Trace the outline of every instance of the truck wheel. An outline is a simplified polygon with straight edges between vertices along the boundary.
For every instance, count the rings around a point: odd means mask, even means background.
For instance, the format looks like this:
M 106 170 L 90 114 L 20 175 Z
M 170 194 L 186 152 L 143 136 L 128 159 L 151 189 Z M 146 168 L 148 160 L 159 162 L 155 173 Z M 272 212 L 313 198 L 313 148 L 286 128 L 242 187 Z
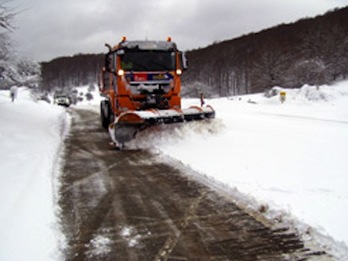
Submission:
M 110 111 L 109 103 L 106 101 L 102 101 L 100 105 L 100 109 L 101 123 L 103 128 L 107 129 L 110 123 Z

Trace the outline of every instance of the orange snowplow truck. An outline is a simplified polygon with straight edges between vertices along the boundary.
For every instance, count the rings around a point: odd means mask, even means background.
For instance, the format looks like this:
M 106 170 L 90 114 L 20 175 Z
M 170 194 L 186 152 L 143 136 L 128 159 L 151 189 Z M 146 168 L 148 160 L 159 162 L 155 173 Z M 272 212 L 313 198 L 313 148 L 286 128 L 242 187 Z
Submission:
M 187 69 L 187 61 L 184 53 L 178 50 L 175 43 L 168 37 L 167 41 L 128 41 L 124 36 L 120 43 L 113 47 L 107 44 L 108 50 L 105 56 L 105 65 L 102 70 L 99 85 L 101 94 L 104 98 L 101 102 L 100 108 L 102 127 L 111 129 L 113 138 L 121 145 L 135 138 L 137 132 L 153 125 L 175 123 L 216 117 L 212 107 L 208 106 L 203 107 L 195 106 L 184 109 L 181 108 L 181 76 L 183 71 Z

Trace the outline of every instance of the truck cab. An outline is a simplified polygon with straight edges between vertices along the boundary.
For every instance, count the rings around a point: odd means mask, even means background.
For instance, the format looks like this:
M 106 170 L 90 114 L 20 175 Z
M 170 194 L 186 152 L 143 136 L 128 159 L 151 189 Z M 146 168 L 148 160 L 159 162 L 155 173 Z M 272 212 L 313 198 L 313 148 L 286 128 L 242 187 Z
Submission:
M 105 65 L 102 70 L 101 74 L 100 89 L 101 93 L 105 98 L 101 103 L 101 114 L 102 124 L 105 128 L 117 117 L 123 112 L 130 111 L 139 111 L 151 109 L 163 110 L 170 109 L 181 109 L 181 76 L 184 70 L 187 69 L 187 61 L 184 53 L 179 51 L 175 43 L 169 38 L 165 41 L 129 41 L 125 38 L 122 38 L 121 42 L 117 45 L 113 47 L 107 44 L 108 52 L 105 56 Z

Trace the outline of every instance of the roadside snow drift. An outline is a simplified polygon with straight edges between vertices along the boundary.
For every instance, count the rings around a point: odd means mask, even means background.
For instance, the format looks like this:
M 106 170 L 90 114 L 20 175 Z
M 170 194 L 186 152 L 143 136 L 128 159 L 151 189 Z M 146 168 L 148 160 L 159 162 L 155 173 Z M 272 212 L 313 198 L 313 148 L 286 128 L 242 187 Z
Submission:
M 17 101 L 11 103 L 8 91 L 0 91 L 0 120 L 1 124 L 0 131 L 0 224 L 0 260 L 12 261 L 25 260 L 45 261 L 50 260 L 57 260 L 58 251 L 57 250 L 59 230 L 56 221 L 55 213 L 56 209 L 54 194 L 55 186 L 54 175 L 58 162 L 60 149 L 66 124 L 66 112 L 58 106 L 53 106 L 45 102 L 34 102 L 31 98 L 28 90 L 20 88 Z

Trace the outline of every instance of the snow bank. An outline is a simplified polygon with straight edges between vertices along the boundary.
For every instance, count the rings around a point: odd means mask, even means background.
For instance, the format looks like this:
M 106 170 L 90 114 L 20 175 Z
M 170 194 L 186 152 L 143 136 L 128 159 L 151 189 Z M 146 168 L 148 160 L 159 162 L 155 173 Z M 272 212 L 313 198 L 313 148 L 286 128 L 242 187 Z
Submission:
M 56 187 L 54 175 L 59 153 L 64 135 L 67 118 L 66 112 L 62 108 L 43 102 L 35 102 L 31 99 L 30 92 L 20 87 L 17 99 L 14 103 L 10 102 L 9 91 L 0 91 L 0 142 L 1 146 L 0 157 L 0 260 L 14 261 L 23 260 L 57 260 L 57 249 L 59 233 L 55 218 L 56 204 L 54 196 Z

